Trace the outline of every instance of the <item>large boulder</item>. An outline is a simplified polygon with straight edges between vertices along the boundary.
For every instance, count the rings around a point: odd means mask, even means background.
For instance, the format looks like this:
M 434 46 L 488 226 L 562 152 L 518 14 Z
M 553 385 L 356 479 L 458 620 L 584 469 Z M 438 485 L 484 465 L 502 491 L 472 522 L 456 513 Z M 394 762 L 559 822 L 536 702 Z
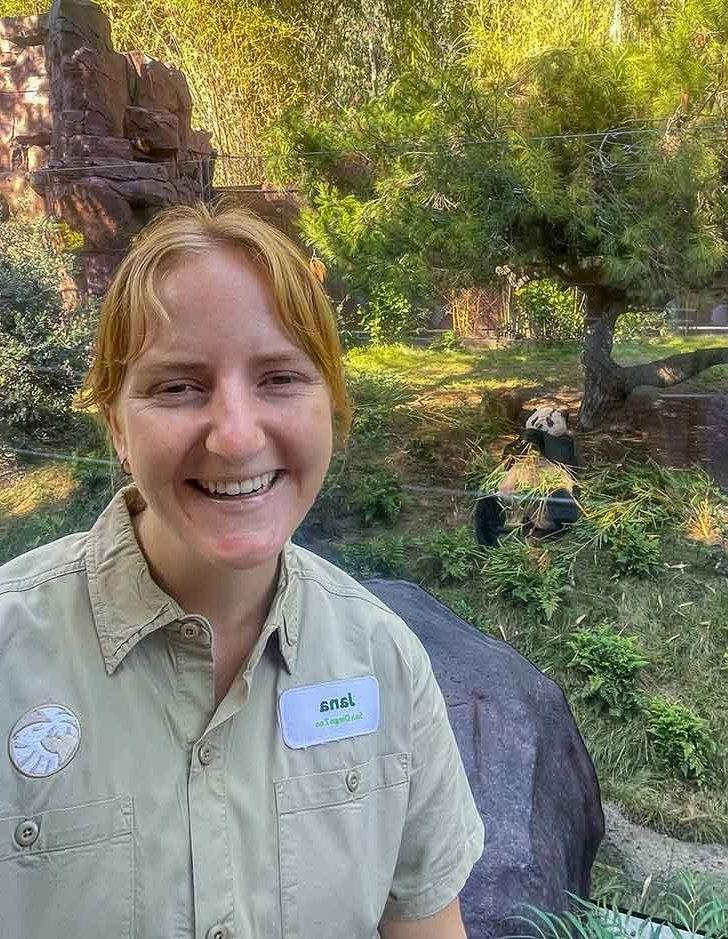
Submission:
M 467 775 L 486 829 L 485 852 L 473 871 L 460 899 L 469 939 L 486 939 L 532 933 L 523 922 L 511 917 L 528 914 L 527 904 L 556 914 L 570 908 L 567 893 L 589 897 L 591 867 L 604 832 L 604 818 L 595 771 L 561 689 L 506 643 L 481 634 L 422 588 L 409 582 L 374 579 L 364 585 L 403 618 L 424 644 L 443 692 Z

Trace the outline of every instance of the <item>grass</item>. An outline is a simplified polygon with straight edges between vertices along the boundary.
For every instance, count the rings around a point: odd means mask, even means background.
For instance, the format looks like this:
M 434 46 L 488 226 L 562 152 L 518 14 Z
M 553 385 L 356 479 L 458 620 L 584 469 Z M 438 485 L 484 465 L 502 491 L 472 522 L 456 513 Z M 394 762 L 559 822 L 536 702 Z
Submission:
M 728 671 L 727 500 L 701 471 L 667 470 L 647 461 L 639 447 L 610 435 L 588 452 L 589 465 L 582 481 L 583 518 L 568 536 L 551 545 L 517 545 L 488 564 L 471 538 L 472 488 L 491 477 L 526 401 L 575 402 L 579 392 L 578 348 L 573 345 L 439 352 L 399 345 L 350 350 L 347 362 L 357 409 L 350 447 L 335 456 L 323 491 L 298 537 L 358 575 L 404 576 L 420 582 L 476 627 L 511 644 L 562 685 L 596 765 L 604 797 L 616 801 L 631 820 L 687 840 L 728 843 L 728 701 L 724 693 Z M 584 696 L 585 685 L 595 680 L 570 663 L 574 633 L 603 627 L 633 640 L 646 663 L 635 672 L 634 684 L 638 702 L 659 696 L 686 706 L 704 720 L 716 749 L 710 776 L 697 780 L 662 761 L 648 730 L 646 706 L 630 710 L 604 706 L 614 695 Z M 107 500 L 115 481 L 101 464 L 24 461 L 0 490 L 0 561 L 67 532 L 89 527 Z M 712 344 L 709 339 L 688 337 L 616 346 L 616 358 L 630 364 Z M 726 392 L 728 369 L 718 366 L 699 377 L 704 389 Z

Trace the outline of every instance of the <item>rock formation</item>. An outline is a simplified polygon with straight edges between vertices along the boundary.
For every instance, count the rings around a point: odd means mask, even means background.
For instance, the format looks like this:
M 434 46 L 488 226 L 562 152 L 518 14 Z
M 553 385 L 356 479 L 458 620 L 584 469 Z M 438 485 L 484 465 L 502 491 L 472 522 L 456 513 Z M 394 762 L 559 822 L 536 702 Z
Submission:
M 473 939 L 539 935 L 539 931 L 512 917 L 533 917 L 527 905 L 558 914 L 569 908 L 568 892 L 586 898 L 589 894 L 591 869 L 605 826 L 596 774 L 563 694 L 559 687 L 510 646 L 478 632 L 423 589 L 413 583 L 375 579 L 364 585 L 400 615 L 424 644 L 443 692 L 470 785 L 485 825 L 485 848 L 460 897 L 467 934 Z
M 192 101 L 184 74 L 139 52 L 119 53 L 112 48 L 109 20 L 90 0 L 56 0 L 49 14 L 0 19 L 0 210 L 11 214 L 23 203 L 24 208 L 53 215 L 84 235 L 84 247 L 80 253 L 82 288 L 96 294 L 104 290 L 131 237 L 164 205 L 194 203 L 209 195 L 214 164 L 209 133 L 191 130 Z

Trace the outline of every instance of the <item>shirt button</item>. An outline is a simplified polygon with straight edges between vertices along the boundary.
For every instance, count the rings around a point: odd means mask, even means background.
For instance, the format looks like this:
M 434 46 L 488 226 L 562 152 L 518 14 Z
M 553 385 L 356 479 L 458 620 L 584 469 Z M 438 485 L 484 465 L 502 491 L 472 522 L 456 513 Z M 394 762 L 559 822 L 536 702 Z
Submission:
M 200 629 L 199 625 L 192 623 L 183 624 L 180 632 L 183 639 L 189 641 L 194 641 L 199 637 Z
M 218 924 L 208 929 L 205 935 L 205 939 L 228 939 L 230 932 L 226 926 Z
M 360 776 L 359 772 L 355 770 L 352 770 L 346 774 L 346 784 L 349 791 L 353 793 L 357 791 L 359 787 L 360 783 Z
M 211 763 L 214 757 L 214 750 L 209 744 L 203 743 L 198 750 L 198 758 L 201 764 L 205 766 Z
M 29 847 L 37 840 L 40 831 L 40 827 L 38 823 L 32 819 L 26 819 L 17 825 L 14 834 L 15 841 L 21 847 Z

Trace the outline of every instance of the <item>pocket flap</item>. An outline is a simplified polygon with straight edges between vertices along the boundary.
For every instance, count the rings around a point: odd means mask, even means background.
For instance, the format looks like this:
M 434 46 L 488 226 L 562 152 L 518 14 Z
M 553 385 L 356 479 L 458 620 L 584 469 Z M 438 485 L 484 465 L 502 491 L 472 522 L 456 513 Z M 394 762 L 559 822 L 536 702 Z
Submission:
M 89 844 L 131 832 L 133 828 L 133 799 L 128 795 L 71 807 L 0 818 L 0 861 L 15 856 L 41 853 Z M 27 820 L 32 820 L 39 826 L 38 837 L 31 845 L 23 847 L 16 842 L 15 833 L 19 824 Z
M 373 791 L 406 783 L 409 777 L 408 766 L 408 754 L 404 752 L 379 756 L 363 764 L 353 765 L 336 770 L 288 778 L 275 782 L 276 796 L 279 814 L 283 814 L 351 802 L 359 801 Z

